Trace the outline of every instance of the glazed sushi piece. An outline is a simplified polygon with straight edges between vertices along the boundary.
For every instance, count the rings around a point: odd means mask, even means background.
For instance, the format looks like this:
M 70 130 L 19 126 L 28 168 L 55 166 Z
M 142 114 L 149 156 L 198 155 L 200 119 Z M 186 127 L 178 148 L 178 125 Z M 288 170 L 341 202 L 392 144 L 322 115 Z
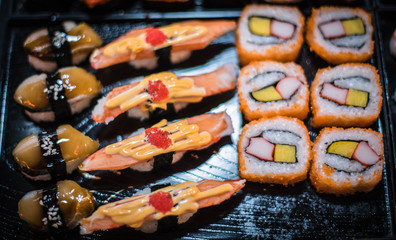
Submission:
M 149 27 L 137 29 L 133 29 L 117 39 L 101 48 L 94 51 L 90 57 L 91 66 L 95 69 L 105 68 L 120 63 L 128 62 L 137 68 L 155 69 L 158 65 L 166 66 L 184 61 L 190 57 L 192 51 L 205 48 L 215 39 L 235 29 L 236 25 L 234 21 L 223 20 L 207 21 L 200 21 L 192 20 L 190 21 L 177 22 L 170 25 L 159 27 Z
M 308 131 L 303 122 L 298 119 L 278 116 L 273 118 L 263 118 L 249 123 L 243 127 L 238 143 L 239 176 L 250 181 L 265 183 L 273 183 L 286 185 L 292 185 L 298 182 L 305 180 L 310 166 L 311 156 L 311 144 Z
M 240 108 L 245 118 L 250 121 L 264 117 L 270 117 L 280 115 L 294 117 L 304 120 L 309 112 L 309 93 L 308 86 L 302 67 L 294 63 L 283 63 L 271 61 L 262 61 L 260 62 L 253 62 L 241 69 L 237 84 L 239 101 L 240 101 Z
M 97 6 L 104 5 L 110 2 L 112 0 L 80 0 L 89 8 L 93 8 Z
M 321 7 L 318 9 L 313 9 L 311 17 L 307 20 L 307 29 L 306 36 L 307 42 L 312 50 L 323 59 L 332 64 L 338 64 L 350 62 L 363 62 L 368 61 L 373 54 L 374 50 L 374 42 L 372 39 L 373 31 L 373 27 L 371 23 L 371 15 L 363 10 L 358 8 L 332 7 Z
M 195 103 L 200 102 L 203 98 L 234 89 L 237 75 L 238 67 L 234 64 L 227 64 L 212 72 L 194 76 L 177 76 L 171 72 L 163 72 L 150 75 L 139 81 L 135 81 L 127 85 L 115 88 L 106 96 L 99 100 L 92 113 L 92 117 L 95 122 L 101 123 L 105 122 L 107 124 L 119 115 L 127 111 L 128 116 L 132 118 L 138 118 L 141 120 L 153 117 L 177 112 L 185 107 L 190 103 Z
M 301 48 L 303 41 L 304 17 L 299 10 L 295 7 L 251 4 L 245 7 L 238 22 L 238 28 L 236 34 L 236 44 L 237 50 L 241 64 L 245 65 L 253 61 L 270 60 L 281 61 L 285 62 L 290 61 L 295 61 Z
M 382 134 L 370 129 L 353 128 L 345 129 L 332 127 L 334 128 L 326 128 L 322 129 L 313 146 L 313 154 L 314 154 L 312 167 L 310 171 L 310 179 L 317 192 L 340 195 L 349 195 L 358 192 L 369 192 L 375 187 L 382 178 L 382 174 L 384 163 Z
M 26 113 L 34 122 L 64 121 L 73 115 L 80 112 L 89 106 L 91 100 L 99 94 L 102 88 L 101 84 L 94 75 L 81 68 L 75 67 L 66 67 L 53 74 L 44 74 L 34 75 L 24 80 L 18 87 L 14 95 L 14 100 L 19 104 L 24 107 Z
M 92 50 L 102 45 L 102 39 L 90 26 L 85 23 L 77 24 L 71 21 L 67 21 L 62 23 L 51 23 L 48 28 L 39 29 L 28 36 L 23 45 L 25 51 L 28 55 L 28 61 L 36 70 L 44 72 L 54 72 L 56 69 L 78 64 L 85 60 L 86 58 Z
M 44 232 L 54 236 L 58 234 L 64 234 L 66 229 L 72 229 L 76 227 L 82 219 L 88 216 L 95 210 L 96 202 L 92 195 L 87 189 L 83 188 L 76 183 L 70 180 L 58 181 L 55 187 L 39 190 L 29 192 L 22 197 L 18 204 L 18 211 L 20 218 L 26 222 L 31 230 L 35 232 Z
M 130 167 L 135 170 L 144 172 L 166 168 L 180 160 L 187 150 L 197 150 L 206 148 L 215 143 L 225 136 L 230 135 L 233 131 L 232 123 L 230 117 L 224 112 L 219 113 L 209 113 L 189 118 L 172 123 L 168 123 L 165 119 L 141 133 L 137 132 L 130 137 L 119 142 L 109 145 L 86 158 L 78 168 L 82 171 L 109 170 L 118 170 Z
M 168 218 L 177 218 L 177 223 L 181 224 L 189 220 L 192 215 L 196 213 L 199 209 L 212 206 L 217 205 L 228 199 L 235 193 L 244 188 L 245 180 L 237 180 L 220 181 L 216 180 L 203 180 L 197 183 L 189 181 L 157 190 L 153 192 L 134 196 L 118 201 L 101 206 L 89 217 L 82 220 L 80 229 L 81 234 L 89 234 L 95 231 L 117 228 L 125 225 L 147 233 L 154 233 L 157 229 L 158 221 Z
M 329 67 L 324 69 L 320 69 L 317 73 L 311 87 L 311 103 L 313 116 L 310 124 L 314 127 L 333 126 L 350 127 L 354 126 L 359 127 L 367 127 L 373 124 L 379 116 L 382 106 L 382 89 L 379 76 L 376 68 L 368 64 L 349 63 L 340 65 L 333 68 Z
M 26 137 L 17 144 L 12 153 L 15 161 L 18 167 L 25 176 L 34 180 L 43 180 L 58 179 L 63 177 L 67 174 L 72 172 L 86 157 L 95 152 L 98 148 L 98 142 L 91 139 L 69 125 L 61 125 L 53 132 L 43 132 L 39 134 L 34 134 Z

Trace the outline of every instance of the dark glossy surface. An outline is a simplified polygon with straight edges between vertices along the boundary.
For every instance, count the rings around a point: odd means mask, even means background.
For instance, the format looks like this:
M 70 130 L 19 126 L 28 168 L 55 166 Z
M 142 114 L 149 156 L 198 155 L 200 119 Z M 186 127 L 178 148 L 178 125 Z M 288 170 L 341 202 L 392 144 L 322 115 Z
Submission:
M 331 195 L 317 194 L 308 179 L 292 187 L 264 184 L 248 183 L 242 191 L 220 205 L 201 210 L 185 224 L 170 230 L 153 234 L 145 234 L 125 227 L 105 232 L 100 232 L 81 237 L 76 230 L 70 232 L 68 239 L 262 239 L 311 239 L 394 238 L 394 208 L 392 183 L 393 175 L 393 157 L 390 146 L 388 105 L 386 104 L 377 124 L 372 127 L 384 132 L 386 165 L 384 172 L 384 178 L 372 192 L 348 197 L 336 197 Z M 35 182 L 27 179 L 16 169 L 12 159 L 11 152 L 17 142 L 27 135 L 40 132 L 57 124 L 37 124 L 27 118 L 20 107 L 13 101 L 12 96 L 18 84 L 34 73 L 21 46 L 25 38 L 31 31 L 45 25 L 43 14 L 14 8 L 8 23 L 8 31 L 4 38 L 1 81 L 2 87 L 2 148 L 0 164 L 0 235 L 5 239 L 31 239 L 35 237 L 27 232 L 17 214 L 17 201 L 28 191 L 50 186 L 52 182 Z M 243 123 L 235 90 L 205 100 L 199 104 L 192 105 L 169 119 L 177 119 L 212 111 L 226 111 L 231 115 L 235 132 L 208 149 L 188 153 L 168 171 L 160 173 L 141 173 L 130 170 L 94 172 L 90 175 L 82 175 L 76 171 L 69 177 L 84 187 L 92 190 L 99 204 L 120 199 L 130 195 L 137 189 L 157 183 L 180 182 L 189 180 L 216 179 L 222 180 L 238 178 L 238 170 L 236 145 Z M 70 124 L 87 135 L 100 141 L 100 145 L 104 146 L 124 138 L 137 129 L 155 124 L 159 119 L 142 122 L 128 119 L 124 114 L 108 125 L 96 124 L 90 118 L 92 107 L 75 116 Z M 179 74 L 193 75 L 213 70 L 228 62 L 238 63 L 232 32 L 218 39 L 206 49 L 194 53 L 191 59 L 174 67 L 174 71 Z M 142 21 L 138 12 L 121 15 L 111 13 L 109 17 L 114 21 L 100 19 L 95 17 L 89 21 L 89 14 L 79 7 L 80 3 L 74 2 L 72 9 L 61 14 L 61 18 L 87 19 L 107 43 L 135 26 L 143 26 L 149 23 L 161 24 L 176 21 L 175 19 Z M 166 69 L 157 69 L 153 71 L 136 70 L 126 64 L 122 64 L 98 71 L 94 71 L 86 60 L 81 66 L 96 74 L 104 86 L 102 94 L 109 92 L 113 87 L 125 84 L 135 77 Z M 308 45 L 304 45 L 297 62 L 303 66 L 308 82 L 312 81 L 318 68 L 327 67 L 327 63 L 309 51 Z M 237 14 L 241 9 L 240 5 L 232 8 L 215 8 L 224 14 L 215 17 L 225 17 L 229 14 Z M 195 5 L 193 11 L 201 15 L 212 16 L 212 12 L 202 5 Z M 310 13 L 311 1 L 306 1 L 298 5 L 306 16 Z M 377 57 L 385 56 L 377 48 L 376 55 L 370 60 L 375 66 L 380 67 Z M 392 12 L 380 19 L 381 26 L 392 22 Z M 357 1 L 352 4 L 369 9 L 372 3 L 368 1 Z M 306 123 L 313 141 L 319 130 L 310 127 L 308 118 Z M 395 77 L 394 70 L 386 69 L 388 78 Z M 192 17 L 187 13 L 180 12 L 177 16 Z M 390 103 L 392 113 L 396 113 L 394 103 Z M 151 16 L 162 16 L 157 12 L 153 12 Z M 383 36 L 380 43 L 388 41 Z M 396 86 L 392 83 L 390 88 L 394 90 Z M 127 19 L 134 16 L 138 19 Z

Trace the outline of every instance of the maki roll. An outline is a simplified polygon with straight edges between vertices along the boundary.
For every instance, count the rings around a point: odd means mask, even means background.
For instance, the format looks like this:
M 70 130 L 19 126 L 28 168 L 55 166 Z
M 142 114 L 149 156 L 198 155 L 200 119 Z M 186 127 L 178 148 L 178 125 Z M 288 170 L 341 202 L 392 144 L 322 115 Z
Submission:
M 233 130 L 231 119 L 224 111 L 220 113 L 211 113 L 200 115 L 175 122 L 169 123 L 165 119 L 150 128 L 144 130 L 144 132 L 136 132 L 130 137 L 101 149 L 84 160 L 78 168 L 82 171 L 109 170 L 120 170 L 130 167 L 135 170 L 144 172 L 166 168 L 180 160 L 185 152 L 189 150 L 198 150 L 206 148 L 217 142 L 223 137 L 231 134 Z
M 358 192 L 369 192 L 377 185 L 382 178 L 382 174 L 384 163 L 382 134 L 378 132 L 368 129 L 353 128 L 345 129 L 332 127 L 334 128 L 326 128 L 322 129 L 313 146 L 313 154 L 314 154 L 312 167 L 310 171 L 310 179 L 317 192 L 340 195 L 349 195 Z
M 56 22 L 49 25 L 48 28 L 39 29 L 28 36 L 23 45 L 24 48 L 28 55 L 28 61 L 36 70 L 44 72 L 53 72 L 59 68 L 79 64 L 85 59 L 92 50 L 102 45 L 102 39 L 90 26 L 85 23 L 77 24 L 71 21 L 65 21 L 67 22 L 60 23 Z
M 99 94 L 102 88 L 101 84 L 94 75 L 81 68 L 75 67 L 66 67 L 53 74 L 46 74 L 34 75 L 24 80 L 18 87 L 14 95 L 14 100 L 25 108 L 25 112 L 34 122 L 49 121 L 64 121 L 73 115 L 80 112 L 84 109 L 88 107 L 92 99 Z
M 71 173 L 82 162 L 84 158 L 96 151 L 98 147 L 98 142 L 91 139 L 69 125 L 61 125 L 53 132 L 43 132 L 39 134 L 34 134 L 27 137 L 20 141 L 15 148 L 12 153 L 16 163 L 24 175 L 33 180 L 43 180 L 58 179 L 64 177 L 67 173 Z
M 374 123 L 380 114 L 382 106 L 382 89 L 380 83 L 380 79 L 376 68 L 368 64 L 350 63 L 339 65 L 333 68 L 320 69 L 317 73 L 311 87 L 311 101 L 313 117 L 311 123 L 312 127 L 335 126 L 350 127 L 354 126 L 363 127 L 367 127 Z
M 94 211 L 96 204 L 95 200 L 92 195 L 87 189 L 83 188 L 73 181 L 67 180 L 57 182 L 55 187 L 39 190 L 29 192 L 22 197 L 18 204 L 18 210 L 20 218 L 26 222 L 31 230 L 35 232 L 45 232 L 55 236 L 58 234 L 64 234 L 67 229 L 72 229 L 76 227 L 82 219 L 90 215 Z
M 217 205 L 229 198 L 244 187 L 245 181 L 240 179 L 227 181 L 209 180 L 203 180 L 197 183 L 189 181 L 157 190 L 153 192 L 134 196 L 118 201 L 101 206 L 89 217 L 82 220 L 81 225 L 81 234 L 89 234 L 95 231 L 117 228 L 125 225 L 147 233 L 151 233 L 157 230 L 158 221 L 168 217 L 177 217 L 177 223 L 181 224 L 185 222 L 201 208 Z
M 332 64 L 339 64 L 349 62 L 364 62 L 370 59 L 374 51 L 374 42 L 372 39 L 373 31 L 373 27 L 371 23 L 371 14 L 368 13 L 361 9 L 338 7 L 321 7 L 318 9 L 313 9 L 311 17 L 307 20 L 307 27 L 306 38 L 310 47 L 315 53 L 328 62 Z
M 261 5 L 252 4 L 245 7 L 238 22 L 238 28 L 236 34 L 236 46 L 241 64 L 245 65 L 252 61 L 268 60 L 283 61 L 295 61 L 298 56 L 300 50 L 303 42 L 303 34 L 304 18 L 300 11 L 296 7 Z
M 273 118 L 263 118 L 249 123 L 243 127 L 238 143 L 239 176 L 250 181 L 265 183 L 273 183 L 286 185 L 292 185 L 298 182 L 306 179 L 311 159 L 311 144 L 308 131 L 303 122 L 298 119 L 278 116 Z
M 206 48 L 213 40 L 235 29 L 236 25 L 234 21 L 221 20 L 211 21 L 200 21 L 193 20 L 189 21 L 177 22 L 170 25 L 159 27 L 149 27 L 137 29 L 133 29 L 117 39 L 101 48 L 94 51 L 90 57 L 91 66 L 95 69 L 100 69 L 121 63 L 128 62 L 137 68 L 142 68 L 153 69 L 160 65 L 163 67 L 182 62 L 190 57 L 192 51 Z
M 282 63 L 270 61 L 263 61 L 261 62 L 253 62 L 241 69 L 237 85 L 241 111 L 248 121 L 254 120 L 263 117 L 270 117 L 280 115 L 294 117 L 304 120 L 309 112 L 309 93 L 308 86 L 302 67 L 294 63 Z
M 185 107 L 190 103 L 199 103 L 203 98 L 234 89 L 237 75 L 237 66 L 234 64 L 228 64 L 212 72 L 194 76 L 179 77 L 171 72 L 163 72 L 150 75 L 138 82 L 135 81 L 127 85 L 115 88 L 105 97 L 99 100 L 92 113 L 92 117 L 95 122 L 104 123 L 108 123 L 124 112 L 127 111 L 129 117 L 134 118 L 145 119 L 149 118 L 177 112 Z

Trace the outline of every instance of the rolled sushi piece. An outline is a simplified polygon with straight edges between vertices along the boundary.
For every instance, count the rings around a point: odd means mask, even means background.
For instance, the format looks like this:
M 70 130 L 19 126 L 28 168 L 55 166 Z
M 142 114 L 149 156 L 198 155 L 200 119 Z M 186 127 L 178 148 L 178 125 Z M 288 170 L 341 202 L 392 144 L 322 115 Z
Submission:
M 241 110 L 245 118 L 250 121 L 264 117 L 270 117 L 280 115 L 294 117 L 304 120 L 309 112 L 309 93 L 308 86 L 302 67 L 294 63 L 282 63 L 271 61 L 262 61 L 260 62 L 253 62 L 241 69 L 237 84 L 239 101 Z
M 278 116 L 271 118 L 263 118 L 249 123 L 244 126 L 238 142 L 239 176 L 250 181 L 265 183 L 272 183 L 286 185 L 293 185 L 298 182 L 305 180 L 310 166 L 311 156 L 311 144 L 308 131 L 303 122 L 295 118 Z
M 21 219 L 28 224 L 29 229 L 35 232 L 44 232 L 54 236 L 61 234 L 65 234 L 66 230 L 75 228 L 83 218 L 87 217 L 95 210 L 96 202 L 91 193 L 86 189 L 80 186 L 73 181 L 68 180 L 56 182 L 56 186 L 40 190 L 31 191 L 24 195 L 18 203 L 18 212 Z
M 102 39 L 90 26 L 85 23 L 76 24 L 75 22 L 69 21 L 61 23 L 52 23 L 46 28 L 39 29 L 28 36 L 23 45 L 25 51 L 28 55 L 28 61 L 35 69 L 39 71 L 51 73 L 60 68 L 78 64 L 85 60 L 92 50 L 102 45 Z
M 158 65 L 165 66 L 169 66 L 173 64 L 179 63 L 187 59 L 191 56 L 192 51 L 206 48 L 215 39 L 235 29 L 236 25 L 234 21 L 224 20 L 202 21 L 193 20 L 189 21 L 178 22 L 160 27 L 149 27 L 129 30 L 130 31 L 107 45 L 94 51 L 90 57 L 91 66 L 95 69 L 102 69 L 117 64 L 127 62 L 137 68 L 155 69 Z
M 89 106 L 91 100 L 99 94 L 102 88 L 101 84 L 94 75 L 81 68 L 75 67 L 66 67 L 53 74 L 46 74 L 34 75 L 24 80 L 18 87 L 14 95 L 14 100 L 19 104 L 23 106 L 27 115 L 35 122 L 65 121 L 75 114 L 80 112 Z
M 69 125 L 61 125 L 53 132 L 43 132 L 39 134 L 30 135 L 19 142 L 12 152 L 14 159 L 22 173 L 27 177 L 34 180 L 44 180 L 59 179 L 66 176 L 66 174 L 71 173 L 86 157 L 95 152 L 98 148 L 98 142 L 91 139 Z
M 389 45 L 391 54 L 395 57 L 396 57 L 396 31 L 395 29 L 390 40 Z
M 231 119 L 224 111 L 219 113 L 207 113 L 171 123 L 164 119 L 150 128 L 145 129 L 144 132 L 135 132 L 132 136 L 103 148 L 85 159 L 79 167 L 80 171 L 113 170 L 121 170 L 129 167 L 134 170 L 143 172 L 160 170 L 168 168 L 173 164 L 180 160 L 185 152 L 189 150 L 198 150 L 206 148 L 217 142 L 223 137 L 231 134 L 233 130 Z
M 127 85 L 115 88 L 106 96 L 99 100 L 92 113 L 92 117 L 95 122 L 107 124 L 119 115 L 127 111 L 129 117 L 143 120 L 152 117 L 157 117 L 169 114 L 175 113 L 184 108 L 190 103 L 199 103 L 203 98 L 234 89 L 237 76 L 238 67 L 234 64 L 227 64 L 212 72 L 194 76 L 178 76 L 171 72 L 163 72 L 150 75 L 138 82 L 135 81 Z
M 374 50 L 374 42 L 372 39 L 373 31 L 373 27 L 371 23 L 371 14 L 359 8 L 333 7 L 324 6 L 317 9 L 313 9 L 311 17 L 307 20 L 307 29 L 306 36 L 307 42 L 312 50 L 318 55 L 329 63 L 336 64 L 351 62 L 363 62 L 368 61 L 373 54 Z
M 245 7 L 238 22 L 238 26 L 236 34 L 236 45 L 241 65 L 245 65 L 252 61 L 271 60 L 286 62 L 289 61 L 295 61 L 301 48 L 303 41 L 304 17 L 299 10 L 295 7 L 251 4 Z
M 332 126 L 349 127 L 355 126 L 358 127 L 367 127 L 373 124 L 379 116 L 382 106 L 382 89 L 378 72 L 376 68 L 368 64 L 349 63 L 340 65 L 333 68 L 329 67 L 324 69 L 319 69 L 311 86 L 311 103 L 313 116 L 310 124 L 314 127 Z
M 370 129 L 353 128 L 345 129 L 332 127 L 334 128 L 326 128 L 322 129 L 315 142 L 313 148 L 313 163 L 310 172 L 310 179 L 317 192 L 340 195 L 350 195 L 359 192 L 369 192 L 377 185 L 382 178 L 382 174 L 384 163 L 382 134 Z
M 105 230 L 127 226 L 148 233 L 152 233 L 157 230 L 158 222 L 167 218 L 177 218 L 177 224 L 181 224 L 189 220 L 192 215 L 196 213 L 199 209 L 212 206 L 217 205 L 228 199 L 234 194 L 243 188 L 245 184 L 245 180 L 232 180 L 223 181 L 213 180 L 203 180 L 197 183 L 191 181 L 182 183 L 157 190 L 153 192 L 137 195 L 101 206 L 89 217 L 82 220 L 80 230 L 80 234 L 89 234 L 95 231 L 101 230 Z

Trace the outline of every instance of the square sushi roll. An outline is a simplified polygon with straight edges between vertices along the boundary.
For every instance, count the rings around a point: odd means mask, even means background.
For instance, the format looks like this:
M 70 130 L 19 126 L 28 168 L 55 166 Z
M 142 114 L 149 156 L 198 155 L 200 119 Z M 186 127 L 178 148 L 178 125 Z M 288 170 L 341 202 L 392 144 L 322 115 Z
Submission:
M 279 116 L 272 118 L 263 118 L 259 120 L 251 122 L 244 126 L 238 142 L 239 175 L 247 180 L 256 182 L 282 184 L 286 186 L 291 185 L 306 179 L 310 164 L 311 156 L 311 144 L 307 128 L 301 120 L 293 118 Z
M 319 56 L 331 64 L 339 64 L 349 62 L 363 62 L 368 61 L 373 54 L 374 50 L 374 42 L 372 38 L 374 28 L 371 23 L 371 14 L 359 8 L 331 7 L 325 6 L 317 9 L 313 9 L 311 17 L 307 21 L 307 27 L 306 36 L 307 42 L 312 50 Z
M 268 60 L 283 61 L 295 61 L 298 56 L 300 50 L 303 42 L 303 31 L 305 18 L 299 10 L 295 7 L 267 5 L 261 4 L 253 4 L 245 7 L 239 19 L 236 35 L 236 46 L 241 64 L 245 65 L 252 61 Z
M 340 195 L 349 195 L 358 192 L 369 192 L 381 181 L 384 164 L 383 151 L 383 142 L 381 133 L 369 129 L 353 128 L 345 129 L 332 127 L 334 128 L 326 128 L 322 129 L 313 146 L 313 160 L 312 167 L 310 171 L 310 178 L 312 185 L 316 188 L 317 192 Z
M 245 118 L 250 121 L 264 117 L 271 117 L 279 115 L 293 117 L 303 120 L 307 117 L 309 110 L 309 94 L 308 85 L 302 67 L 292 62 L 288 63 L 283 63 L 271 61 L 262 61 L 260 62 L 253 62 L 241 69 L 237 84 L 240 107 Z
M 373 124 L 379 116 L 382 106 L 382 90 L 377 69 L 369 64 L 350 63 L 318 70 L 311 87 L 311 104 L 313 116 L 310 123 L 314 127 L 334 126 L 345 127 L 367 127 Z

